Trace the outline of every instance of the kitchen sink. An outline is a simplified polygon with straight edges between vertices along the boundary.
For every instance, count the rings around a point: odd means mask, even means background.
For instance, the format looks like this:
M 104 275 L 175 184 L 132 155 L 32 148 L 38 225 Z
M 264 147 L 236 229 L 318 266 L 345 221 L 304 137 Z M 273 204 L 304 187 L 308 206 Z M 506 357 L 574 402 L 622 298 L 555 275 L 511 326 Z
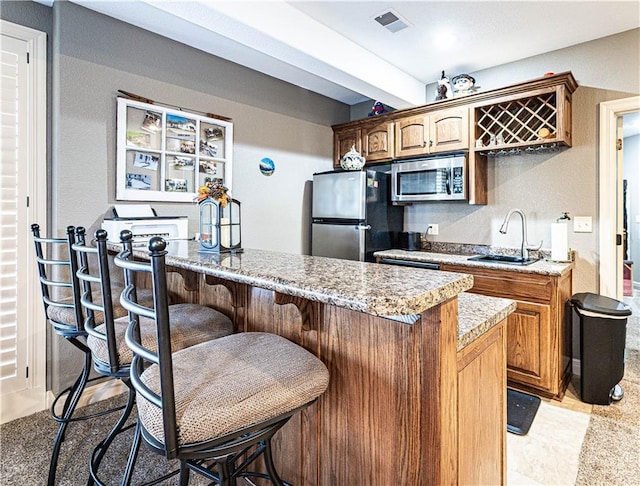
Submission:
M 477 261 L 482 261 L 492 263 L 498 263 L 516 265 L 528 265 L 538 261 L 538 259 L 530 258 L 523 259 L 522 257 L 511 256 L 503 255 L 481 255 L 479 256 L 469 257 L 468 260 Z

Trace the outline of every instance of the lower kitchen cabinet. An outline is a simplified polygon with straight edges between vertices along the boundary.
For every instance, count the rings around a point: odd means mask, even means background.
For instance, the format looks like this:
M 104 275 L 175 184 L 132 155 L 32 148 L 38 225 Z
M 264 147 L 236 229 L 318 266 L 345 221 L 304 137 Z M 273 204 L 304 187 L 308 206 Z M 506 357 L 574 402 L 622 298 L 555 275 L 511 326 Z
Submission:
M 457 390 L 458 400 L 457 424 L 458 428 L 458 467 L 457 484 L 464 485 L 506 484 L 506 386 L 505 326 L 502 322 L 468 346 L 459 351 L 457 360 L 458 372 Z
M 509 386 L 559 400 L 563 397 L 571 377 L 571 317 L 566 308 L 566 303 L 572 295 L 572 275 L 571 271 L 559 276 L 529 273 L 445 264 L 441 266 L 441 270 L 472 274 L 474 278 L 474 286 L 470 292 L 486 295 L 514 299 L 517 303 L 516 311 L 507 318 L 507 377 Z

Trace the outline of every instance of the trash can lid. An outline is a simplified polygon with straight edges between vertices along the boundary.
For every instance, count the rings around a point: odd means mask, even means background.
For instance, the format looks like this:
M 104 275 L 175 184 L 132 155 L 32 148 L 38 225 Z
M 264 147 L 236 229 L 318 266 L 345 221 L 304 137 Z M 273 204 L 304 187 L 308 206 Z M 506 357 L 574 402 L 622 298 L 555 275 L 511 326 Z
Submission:
M 597 294 L 591 293 L 579 293 L 573 295 L 571 302 L 579 309 L 593 313 L 619 317 L 632 315 L 631 309 L 627 304 L 611 298 Z

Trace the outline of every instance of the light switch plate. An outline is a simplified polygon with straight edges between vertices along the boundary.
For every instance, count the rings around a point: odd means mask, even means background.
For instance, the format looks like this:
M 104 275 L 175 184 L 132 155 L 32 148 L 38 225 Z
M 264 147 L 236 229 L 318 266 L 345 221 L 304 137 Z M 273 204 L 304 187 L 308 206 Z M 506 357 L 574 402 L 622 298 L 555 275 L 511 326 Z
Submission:
M 579 232 L 588 233 L 592 232 L 592 217 L 588 216 L 577 216 L 573 218 L 573 226 L 574 232 L 578 233 Z

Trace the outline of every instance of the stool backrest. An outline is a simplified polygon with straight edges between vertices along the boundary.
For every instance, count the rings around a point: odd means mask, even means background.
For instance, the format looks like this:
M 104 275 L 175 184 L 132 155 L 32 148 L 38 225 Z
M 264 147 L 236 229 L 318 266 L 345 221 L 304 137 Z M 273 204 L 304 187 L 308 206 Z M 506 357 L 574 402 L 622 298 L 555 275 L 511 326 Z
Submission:
M 100 372 L 111 375 L 128 373 L 128 366 L 122 367 L 120 363 L 114 321 L 113 299 L 107 242 L 107 231 L 100 229 L 95 232 L 95 246 L 86 245 L 86 236 L 84 227 L 78 227 L 75 231 L 75 242 L 72 246 L 72 250 L 77 255 L 78 267 L 76 274 L 81 285 L 81 294 L 80 301 L 85 314 L 84 327 L 88 334 L 106 343 L 109 362 L 105 363 L 94 354 L 94 365 Z M 96 323 L 104 324 L 104 331 L 96 330 Z M 93 298 L 99 294 L 100 297 L 96 303 Z M 102 314 L 96 320 L 96 312 Z
M 132 251 L 132 233 L 126 229 L 120 234 L 124 249 L 115 257 L 115 264 L 124 269 L 125 279 L 125 288 L 120 297 L 121 305 L 129 311 L 129 324 L 125 339 L 133 354 L 130 377 L 135 391 L 163 411 L 164 444 L 166 457 L 171 459 L 176 457 L 178 450 L 173 372 L 169 312 L 169 303 L 165 257 L 166 253 L 166 243 L 161 237 L 152 237 L 149 242 L 149 254 L 150 262 L 134 261 Z M 137 273 L 150 273 L 152 277 L 152 287 L 154 299 L 154 308 L 150 308 L 137 303 L 135 278 Z M 156 324 L 157 352 L 142 346 L 139 324 L 139 317 L 152 318 Z M 160 380 L 159 391 L 154 391 L 145 384 L 140 377 L 149 364 L 158 365 Z
M 78 265 L 76 257 L 71 247 L 74 242 L 74 227 L 69 225 L 66 229 L 66 236 L 58 238 L 48 238 L 40 235 L 40 226 L 32 223 L 31 228 L 33 235 L 36 259 L 41 287 L 45 316 L 56 332 L 66 337 L 73 337 L 85 334 L 82 309 L 80 302 L 80 285 L 76 275 Z

